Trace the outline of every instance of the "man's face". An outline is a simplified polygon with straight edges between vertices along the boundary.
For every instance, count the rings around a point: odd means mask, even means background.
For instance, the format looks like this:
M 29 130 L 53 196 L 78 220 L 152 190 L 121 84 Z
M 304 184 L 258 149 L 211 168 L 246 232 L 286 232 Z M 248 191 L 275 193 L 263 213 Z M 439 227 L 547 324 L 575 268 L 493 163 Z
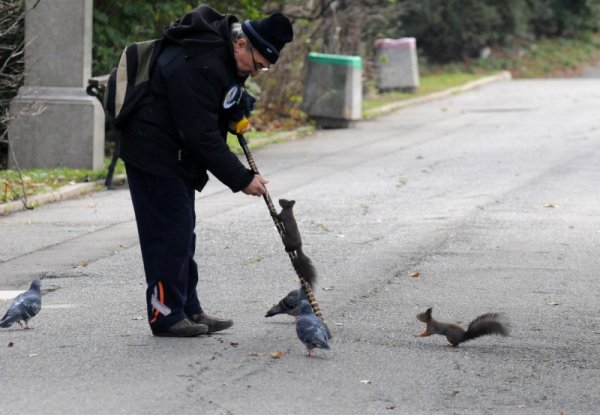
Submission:
M 239 39 L 234 46 L 234 50 L 238 74 L 241 76 L 256 76 L 261 72 L 268 71 L 271 65 L 269 61 L 245 39 Z

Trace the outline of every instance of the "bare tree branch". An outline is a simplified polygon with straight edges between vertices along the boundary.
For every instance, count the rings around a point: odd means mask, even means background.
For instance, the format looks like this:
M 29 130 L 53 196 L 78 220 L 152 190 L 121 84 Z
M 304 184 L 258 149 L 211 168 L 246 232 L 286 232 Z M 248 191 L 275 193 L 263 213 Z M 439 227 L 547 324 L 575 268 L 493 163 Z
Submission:
M 24 79 L 24 32 L 25 0 L 0 0 L 0 115 L 0 168 L 6 168 L 9 150 L 7 130 L 10 117 L 8 108 L 10 101 L 16 94 Z M 33 7 L 37 6 L 40 0 L 38 0 Z

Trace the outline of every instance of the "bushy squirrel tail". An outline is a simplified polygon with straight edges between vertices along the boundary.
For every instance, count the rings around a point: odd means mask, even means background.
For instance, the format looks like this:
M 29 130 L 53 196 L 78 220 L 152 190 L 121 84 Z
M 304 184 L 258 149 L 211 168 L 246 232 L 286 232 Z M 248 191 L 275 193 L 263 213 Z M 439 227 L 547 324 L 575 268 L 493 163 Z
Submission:
M 464 335 L 463 341 L 470 340 L 481 336 L 497 334 L 503 336 L 508 336 L 510 333 L 510 328 L 508 323 L 502 315 L 498 313 L 488 313 L 480 316 L 473 320 L 469 325 Z
M 297 249 L 296 252 L 297 253 L 296 257 L 292 259 L 293 266 L 297 273 L 313 288 L 316 282 L 317 277 L 317 273 L 315 268 L 312 263 L 309 257 L 304 254 L 301 249 Z

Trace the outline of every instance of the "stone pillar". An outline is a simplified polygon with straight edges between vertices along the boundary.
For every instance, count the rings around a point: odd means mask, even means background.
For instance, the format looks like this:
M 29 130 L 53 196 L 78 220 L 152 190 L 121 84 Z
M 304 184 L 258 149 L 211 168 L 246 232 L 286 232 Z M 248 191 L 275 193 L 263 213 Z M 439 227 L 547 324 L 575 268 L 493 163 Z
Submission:
M 11 121 L 8 128 L 9 145 L 14 153 L 19 168 L 50 168 L 59 166 L 88 169 L 98 169 L 103 167 L 104 155 L 104 115 L 102 107 L 96 98 L 86 95 L 85 88 L 91 74 L 92 24 L 93 0 L 26 0 L 27 10 L 25 21 L 25 82 L 10 106 Z M 15 160 L 9 155 L 9 168 L 15 168 Z
M 396 39 L 376 39 L 375 46 L 377 50 L 376 59 L 376 82 L 378 90 L 382 92 L 393 90 L 415 91 L 419 86 L 419 74 L 416 47 L 416 39 L 411 37 Z

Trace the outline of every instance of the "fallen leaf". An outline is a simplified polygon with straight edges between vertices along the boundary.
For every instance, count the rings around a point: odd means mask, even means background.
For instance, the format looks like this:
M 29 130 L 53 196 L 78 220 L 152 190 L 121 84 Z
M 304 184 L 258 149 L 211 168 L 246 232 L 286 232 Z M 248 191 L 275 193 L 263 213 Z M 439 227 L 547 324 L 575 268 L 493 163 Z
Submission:
M 279 359 L 283 357 L 285 353 L 282 351 L 279 351 L 271 353 L 271 357 L 275 359 Z
M 8 344 L 8 347 L 13 347 L 14 346 L 14 342 L 12 341 L 11 340 Z
M 555 208 L 559 206 L 552 204 L 554 203 L 548 203 L 543 207 L 548 208 Z
M 232 342 L 229 344 L 233 347 L 238 347 L 239 345 L 239 343 L 237 342 Z
M 250 356 L 257 357 L 264 356 L 264 353 L 256 352 L 251 352 L 247 354 Z
M 560 303 L 556 302 L 549 302 L 548 305 L 556 306 L 561 304 Z
M 396 184 L 397 189 L 398 188 L 402 187 L 406 185 L 408 181 L 406 178 L 399 178 Z
M 420 277 L 421 273 L 419 272 L 414 272 L 408 275 L 413 278 L 417 278 Z
M 371 384 L 373 383 L 369 380 L 361 380 L 360 382 L 364 384 Z
M 316 225 L 323 230 L 328 231 L 329 231 L 329 229 L 327 225 L 320 223 Z

